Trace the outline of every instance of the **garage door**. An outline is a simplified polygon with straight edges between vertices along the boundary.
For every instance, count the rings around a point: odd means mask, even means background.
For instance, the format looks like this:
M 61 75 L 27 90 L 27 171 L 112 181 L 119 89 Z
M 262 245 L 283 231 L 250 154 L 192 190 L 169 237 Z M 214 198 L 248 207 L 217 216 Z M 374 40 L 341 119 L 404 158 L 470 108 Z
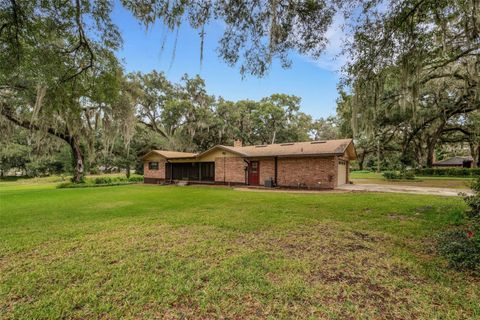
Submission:
M 337 185 L 342 185 L 347 183 L 347 165 L 346 161 L 342 160 L 339 160 L 338 165 L 338 181 Z

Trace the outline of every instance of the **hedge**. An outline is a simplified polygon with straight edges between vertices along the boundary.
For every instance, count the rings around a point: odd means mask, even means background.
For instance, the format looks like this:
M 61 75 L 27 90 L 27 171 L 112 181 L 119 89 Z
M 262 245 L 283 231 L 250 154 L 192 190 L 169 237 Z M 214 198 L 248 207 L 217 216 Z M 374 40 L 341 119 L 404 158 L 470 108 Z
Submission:
M 480 168 L 424 168 L 422 169 L 416 169 L 414 174 L 421 176 L 444 176 L 465 177 L 469 177 L 467 176 L 476 177 L 480 177 Z
M 414 180 L 415 178 L 414 172 L 412 171 L 405 171 L 401 172 L 397 171 L 384 171 L 382 174 L 385 179 L 390 180 Z
M 81 183 L 66 182 L 58 185 L 57 188 L 83 188 L 92 187 L 113 186 L 131 184 L 141 182 L 143 181 L 143 176 L 131 176 L 130 178 L 122 177 L 113 177 L 103 176 L 101 177 L 91 178 L 85 179 L 85 182 Z

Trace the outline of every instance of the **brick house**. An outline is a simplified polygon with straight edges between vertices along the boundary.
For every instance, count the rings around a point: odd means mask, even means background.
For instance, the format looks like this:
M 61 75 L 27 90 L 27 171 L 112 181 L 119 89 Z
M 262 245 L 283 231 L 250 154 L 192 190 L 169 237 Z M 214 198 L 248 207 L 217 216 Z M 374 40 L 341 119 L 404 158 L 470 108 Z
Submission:
M 271 185 L 281 187 L 288 187 L 318 189 L 330 189 L 349 182 L 349 161 L 356 159 L 355 147 L 351 139 L 344 139 L 340 140 L 316 141 L 248 146 L 243 146 L 239 140 L 232 146 L 218 145 L 202 153 L 193 153 L 157 150 L 152 150 L 143 157 L 144 165 L 144 182 L 158 184 L 184 180 L 190 183 L 204 183 L 234 185 Z

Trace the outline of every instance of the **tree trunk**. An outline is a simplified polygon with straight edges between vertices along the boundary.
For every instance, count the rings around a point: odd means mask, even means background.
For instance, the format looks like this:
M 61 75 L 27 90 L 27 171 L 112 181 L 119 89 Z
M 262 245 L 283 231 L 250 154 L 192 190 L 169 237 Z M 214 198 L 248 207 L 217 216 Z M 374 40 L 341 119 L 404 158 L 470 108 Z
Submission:
M 364 150 L 360 155 L 358 163 L 359 165 L 359 170 L 364 170 L 364 164 L 366 153 Z
M 426 167 L 429 168 L 431 168 L 433 165 L 433 160 L 434 156 L 435 146 L 434 144 L 430 144 L 428 145 L 427 156 Z
M 472 164 L 472 168 L 476 168 L 480 162 L 480 145 L 476 145 L 472 143 L 469 144 L 470 147 L 471 155 L 473 159 Z
M 20 120 L 16 118 L 13 114 L 12 110 L 5 108 L 3 108 L 1 114 L 14 123 L 20 126 L 29 130 L 34 130 L 39 131 L 46 130 L 46 132 L 52 135 L 57 137 L 66 142 L 70 145 L 74 161 L 74 173 L 73 182 L 77 183 L 82 181 L 84 176 L 84 156 L 80 146 L 78 138 L 69 134 L 69 132 L 59 132 L 53 128 L 49 127 L 45 129 L 42 129 L 37 125 L 27 120 Z
M 380 140 L 377 136 L 377 167 L 376 172 L 379 173 L 381 172 L 381 151 L 380 144 Z
M 129 179 L 130 177 L 130 163 L 127 163 L 126 166 L 125 171 L 126 169 L 126 178 Z
M 435 148 L 442 133 L 444 129 L 446 123 L 445 119 L 433 134 L 431 137 L 431 139 L 427 139 L 428 146 L 427 149 L 427 159 L 426 164 L 427 168 L 431 168 L 433 165 L 433 160 L 434 156 Z
M 84 177 L 84 156 L 80 146 L 77 138 L 75 137 L 70 137 L 69 142 L 71 149 L 74 161 L 74 175 L 72 181 L 75 183 L 79 183 L 83 181 Z

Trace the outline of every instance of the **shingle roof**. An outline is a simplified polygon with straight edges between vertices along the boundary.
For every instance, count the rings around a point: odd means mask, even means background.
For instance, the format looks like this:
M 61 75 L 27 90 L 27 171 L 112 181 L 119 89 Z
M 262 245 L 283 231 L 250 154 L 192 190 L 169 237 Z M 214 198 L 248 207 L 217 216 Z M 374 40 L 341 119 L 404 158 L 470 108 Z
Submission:
M 167 159 L 189 158 L 193 158 L 198 155 L 196 153 L 180 152 L 175 151 L 157 150 L 152 150 L 142 157 L 142 159 L 144 159 L 152 154 L 156 154 L 161 156 Z
M 167 159 L 199 158 L 208 153 L 219 148 L 236 154 L 243 157 L 257 157 L 290 156 L 316 156 L 314 155 L 324 156 L 343 155 L 346 151 L 352 160 L 356 159 L 356 154 L 352 139 L 341 139 L 339 140 L 333 140 L 298 142 L 275 144 L 235 147 L 222 145 L 218 145 L 200 154 L 194 153 L 172 151 L 160 150 L 152 150 L 141 158 L 144 159 L 153 154 L 159 155 Z
M 473 161 L 473 158 L 468 156 L 466 157 L 455 156 L 455 157 L 450 158 L 440 161 L 433 163 L 433 165 L 442 165 L 446 166 L 451 165 L 464 165 L 462 164 L 466 161 Z
M 241 156 L 248 157 L 284 156 L 296 156 L 319 155 L 323 156 L 334 155 L 342 155 L 346 152 L 349 152 L 350 159 L 355 159 L 356 157 L 352 139 L 343 139 L 339 140 L 312 141 L 304 142 L 299 142 L 251 146 L 237 147 L 219 145 L 199 155 L 199 157 L 217 148 L 220 148 L 237 154 Z

